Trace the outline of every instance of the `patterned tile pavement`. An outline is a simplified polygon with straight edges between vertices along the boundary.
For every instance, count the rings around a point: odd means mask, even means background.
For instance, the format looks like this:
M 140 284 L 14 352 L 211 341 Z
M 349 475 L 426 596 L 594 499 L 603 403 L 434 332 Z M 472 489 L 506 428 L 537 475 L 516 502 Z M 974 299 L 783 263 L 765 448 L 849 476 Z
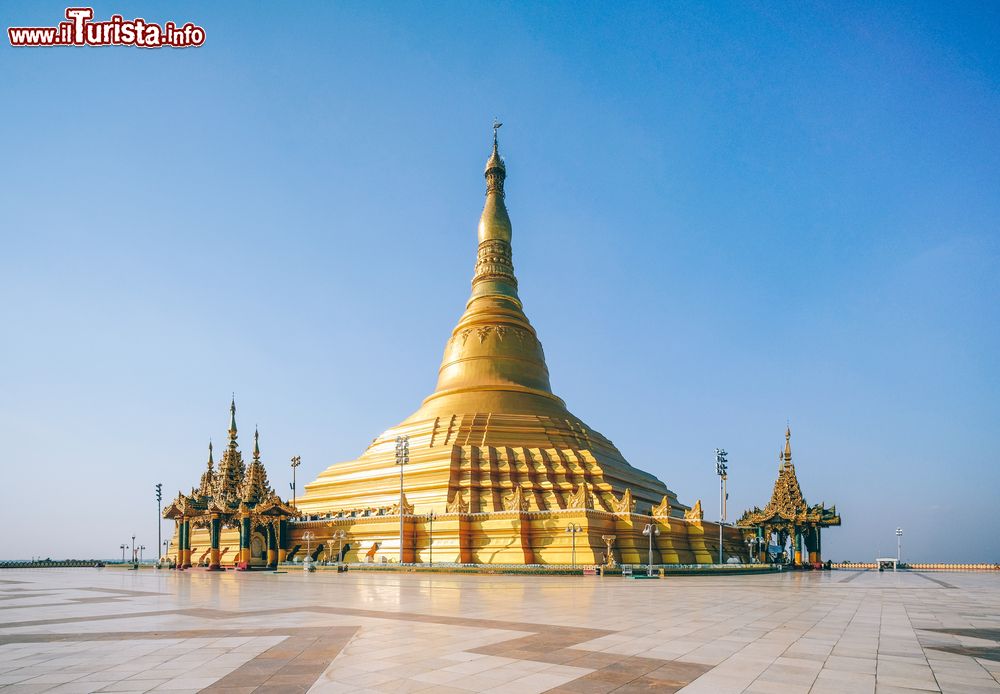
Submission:
M 114 569 L 5 570 L 0 581 L 0 688 L 13 692 L 211 692 L 215 693 L 324 692 L 658 692 L 1000 692 L 1000 576 L 990 573 L 946 573 L 811 572 L 737 577 L 672 577 L 656 582 L 610 577 L 534 577 L 367 573 L 318 573 L 125 571 Z

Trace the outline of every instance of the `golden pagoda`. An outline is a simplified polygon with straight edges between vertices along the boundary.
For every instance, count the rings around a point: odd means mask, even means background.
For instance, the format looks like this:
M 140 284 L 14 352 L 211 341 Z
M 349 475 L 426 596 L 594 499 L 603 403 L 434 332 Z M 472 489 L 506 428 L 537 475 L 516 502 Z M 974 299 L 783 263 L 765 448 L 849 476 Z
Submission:
M 512 260 L 512 228 L 503 193 L 507 167 L 499 153 L 495 123 L 492 150 L 485 167 L 486 197 L 478 228 L 478 247 L 469 300 L 446 344 L 435 390 L 408 419 L 380 434 L 356 460 L 331 465 L 307 486 L 296 507 L 304 516 L 292 524 L 289 556 L 302 556 L 301 534 L 308 530 L 320 539 L 312 558 L 329 558 L 334 544 L 321 544 L 343 529 L 348 539 L 339 557 L 355 561 L 438 562 L 525 564 L 569 563 L 573 552 L 579 564 L 605 561 L 646 562 L 647 545 L 641 530 L 652 521 L 661 528 L 654 547 L 655 563 L 710 563 L 718 547 L 718 527 L 702 521 L 699 504 L 693 513 L 656 477 L 630 465 L 610 440 L 573 415 L 551 389 L 542 344 L 523 310 Z M 726 548 L 732 556 L 747 554 L 736 529 L 727 528 Z M 405 436 L 410 455 L 406 465 L 397 465 L 397 443 Z M 581 527 L 579 533 L 566 533 L 568 523 Z
M 759 559 L 767 562 L 768 546 L 784 548 L 791 539 L 791 551 L 787 562 L 798 567 L 805 564 L 816 565 L 822 563 L 821 540 L 821 528 L 841 525 L 841 519 L 834 506 L 827 508 L 824 503 L 809 507 L 801 491 L 792 460 L 790 425 L 786 428 L 784 449 L 779 452 L 778 475 L 773 488 L 771 500 L 763 510 L 758 507 L 746 511 L 737 523 L 751 542 L 758 545 Z M 807 561 L 804 561 L 803 544 L 807 553 Z

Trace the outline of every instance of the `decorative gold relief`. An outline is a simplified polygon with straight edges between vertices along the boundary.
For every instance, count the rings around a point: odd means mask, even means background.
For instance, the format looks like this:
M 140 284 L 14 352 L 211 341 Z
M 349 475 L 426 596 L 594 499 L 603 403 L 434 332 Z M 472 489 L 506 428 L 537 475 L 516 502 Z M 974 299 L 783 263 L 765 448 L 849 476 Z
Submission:
M 620 500 L 615 498 L 612 504 L 614 513 L 633 513 L 635 510 L 636 501 L 632 498 L 631 488 L 626 488 Z
M 525 498 L 521 487 L 517 485 L 512 493 L 508 494 L 503 497 L 503 508 L 507 511 L 521 511 L 525 512 L 529 510 L 529 501 Z
M 402 498 L 403 508 L 403 515 L 411 515 L 414 511 L 414 506 L 408 502 L 405 493 Z M 397 502 L 391 506 L 389 515 L 399 515 L 399 510 L 400 504 Z
M 670 517 L 671 513 L 671 507 L 668 495 L 664 495 L 662 501 L 658 504 L 652 507 L 651 515 L 655 517 Z
M 684 512 L 684 518 L 688 520 L 696 520 L 700 521 L 704 519 L 704 515 L 701 504 L 700 498 L 692 508 Z
M 570 497 L 567 506 L 571 509 L 594 509 L 593 496 L 587 482 L 582 482 L 576 489 Z
M 469 505 L 463 499 L 461 493 L 456 493 L 453 499 L 447 503 L 446 509 L 447 513 L 454 513 L 465 514 L 469 512 Z

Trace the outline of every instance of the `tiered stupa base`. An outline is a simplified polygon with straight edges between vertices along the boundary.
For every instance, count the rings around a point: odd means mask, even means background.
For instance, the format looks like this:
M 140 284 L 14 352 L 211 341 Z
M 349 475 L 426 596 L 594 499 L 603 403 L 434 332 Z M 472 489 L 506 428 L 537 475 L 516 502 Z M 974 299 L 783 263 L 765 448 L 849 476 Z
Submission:
M 704 521 L 636 514 L 618 514 L 590 509 L 435 515 L 432 523 L 428 514 L 404 517 L 403 562 L 423 564 L 562 565 L 607 565 L 608 537 L 615 537 L 611 544 L 614 564 L 647 564 L 650 540 L 642 531 L 651 521 L 661 532 L 654 536 L 652 558 L 653 564 L 710 564 L 718 561 L 718 524 Z M 308 552 L 315 561 L 337 561 L 338 550 L 342 561 L 352 563 L 399 563 L 399 518 L 397 514 L 290 522 L 288 530 L 288 547 L 280 551 L 282 561 L 302 561 Z M 728 525 L 724 530 L 724 556 L 750 561 L 739 530 Z M 237 561 L 238 534 L 233 531 L 222 533 L 222 566 L 232 566 Z M 197 529 L 192 534 L 193 564 L 207 565 L 208 533 Z M 265 567 L 268 563 L 264 556 L 253 556 L 250 566 Z M 565 530 L 570 523 L 582 528 L 575 536 L 575 557 L 573 536 Z M 340 545 L 333 535 L 342 529 L 346 536 Z M 303 537 L 307 531 L 315 536 L 307 542 Z

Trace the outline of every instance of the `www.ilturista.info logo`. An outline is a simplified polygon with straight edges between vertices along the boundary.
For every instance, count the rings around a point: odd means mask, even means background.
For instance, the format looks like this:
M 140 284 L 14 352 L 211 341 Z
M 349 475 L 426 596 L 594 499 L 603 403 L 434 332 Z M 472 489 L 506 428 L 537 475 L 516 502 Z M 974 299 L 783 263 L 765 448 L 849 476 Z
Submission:
M 134 46 L 148 48 L 172 47 L 179 48 L 202 46 L 207 34 L 203 28 L 189 22 L 181 26 L 169 21 L 161 25 L 147 22 L 141 18 L 125 21 L 121 15 L 112 15 L 109 21 L 97 22 L 91 21 L 94 15 L 92 7 L 72 7 L 65 10 L 67 20 L 54 27 L 8 27 L 8 34 L 11 45 L 17 47 L 62 46 Z

